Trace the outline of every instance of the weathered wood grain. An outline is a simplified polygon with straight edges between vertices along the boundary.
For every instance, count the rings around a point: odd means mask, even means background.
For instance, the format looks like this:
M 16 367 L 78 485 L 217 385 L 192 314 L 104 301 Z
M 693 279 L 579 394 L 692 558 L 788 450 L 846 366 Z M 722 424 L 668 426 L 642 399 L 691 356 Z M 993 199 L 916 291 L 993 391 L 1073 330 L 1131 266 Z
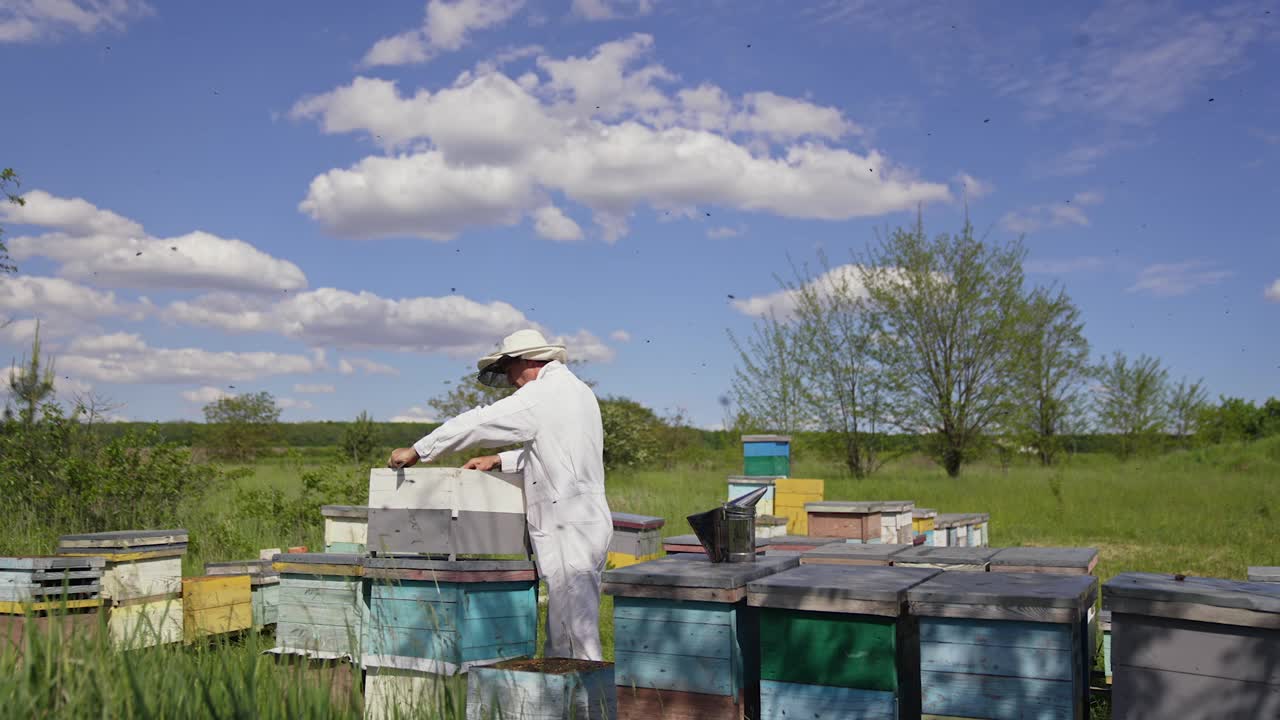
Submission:
M 1116 720 L 1166 720 L 1171 717 L 1180 720 L 1255 720 L 1280 717 L 1280 686 L 1237 681 L 1200 675 L 1127 666 L 1115 663 L 1112 690 L 1112 717 Z
M 1071 650 L 1073 646 L 1070 629 L 1064 624 L 1007 621 L 996 623 L 959 619 L 929 617 L 919 622 L 919 638 L 921 643 L 952 643 L 996 647 L 1017 647 L 1035 650 L 1056 651 Z
M 579 673 L 557 674 L 521 671 L 489 666 L 473 666 L 469 673 L 467 693 L 467 720 L 487 720 L 498 717 L 522 720 L 614 720 L 617 714 L 617 703 L 614 666 L 610 663 L 602 663 L 598 669 Z
M 458 717 L 460 708 L 458 700 L 466 695 L 466 676 L 450 677 L 432 673 L 386 667 L 369 667 L 364 680 L 364 720 L 399 720 L 416 717 Z
M 748 563 L 711 563 L 705 556 L 691 555 L 680 555 L 661 558 L 650 562 L 604 572 L 605 583 L 621 585 L 648 585 L 672 588 L 693 588 L 726 589 L 743 588 L 752 581 L 799 565 L 798 557 L 764 557 Z
M 618 720 L 744 720 L 745 697 L 711 695 L 632 687 L 621 684 L 617 687 Z
M 321 516 L 328 518 L 342 518 L 367 520 L 369 508 L 367 506 L 347 505 L 325 505 L 321 507 Z
M 879 540 L 881 532 L 881 517 L 879 512 L 866 514 L 828 513 L 812 509 L 815 503 L 808 503 L 805 508 L 808 515 L 808 532 L 816 536 L 836 537 L 866 541 L 872 539 Z
M 940 573 L 924 583 L 916 586 L 909 591 L 909 599 L 914 602 L 951 603 L 965 605 L 1013 605 L 1070 608 L 1078 610 L 1081 615 L 1097 594 L 1097 579 L 1087 576 L 1068 576 L 1028 573 L 974 574 L 970 573 Z M 902 559 L 910 553 L 919 552 L 923 548 L 913 548 L 897 556 Z M 969 552 L 985 552 L 985 549 L 971 548 Z
M 183 639 L 183 603 L 179 594 L 168 597 L 132 604 L 117 605 L 109 610 L 108 626 L 113 646 L 122 649 L 132 649 L 179 642 Z
M 1205 622 L 1242 625 L 1272 629 L 1280 628 L 1280 584 L 1243 582 L 1212 578 L 1188 577 L 1180 581 L 1169 575 L 1146 573 L 1126 573 L 1110 579 L 1104 587 L 1103 606 L 1117 614 L 1122 613 L 1176 618 Z
M 374 509 L 442 509 L 454 512 L 464 511 L 514 513 L 524 513 L 524 497 L 522 475 L 451 468 L 418 467 L 396 470 L 375 467 L 370 473 L 369 509 L 371 521 Z
M 1113 615 L 1113 663 L 1125 666 L 1217 677 L 1238 681 L 1280 686 L 1280 630 L 1261 630 L 1239 626 L 1213 624 L 1137 615 Z
M 254 626 L 259 628 L 276 624 L 278 616 L 279 596 L 279 584 L 254 587 L 251 598 Z
M 78 557 L 56 556 L 20 556 L 18 557 L 0 557 L 0 570 L 6 571 L 51 572 L 71 571 L 76 570 L 105 569 L 106 559 L 100 556 Z
M 1247 577 L 1250 582 L 1273 582 L 1280 583 L 1280 567 L 1250 566 L 1247 571 Z
M 99 598 L 89 598 L 87 599 L 59 599 L 51 601 L 27 601 L 23 602 L 11 601 L 0 601 L 0 614 L 7 615 L 23 615 L 28 613 L 96 608 L 103 605 L 104 601 Z
M 602 594 L 624 597 L 655 599 L 668 599 L 701 602 L 734 603 L 745 599 L 747 593 L 745 586 L 731 589 L 677 587 L 657 585 L 646 585 L 604 582 L 601 589 Z
M 844 544 L 844 538 L 789 534 L 769 538 L 768 546 L 802 551 L 817 547 L 836 544 Z
M 133 548 L 146 546 L 184 544 L 188 543 L 188 532 L 184 529 L 170 529 L 166 530 L 131 530 L 69 535 L 59 536 L 58 545 L 67 548 Z
M 824 545 L 808 550 L 801 555 L 801 565 L 822 564 L 865 566 L 889 566 L 893 564 L 893 559 L 896 555 L 913 546 L 905 544 L 870 544 L 834 543 Z
M 795 607 L 795 601 L 807 601 L 828 612 L 864 612 L 864 607 L 855 603 L 882 603 L 890 615 L 897 616 L 905 604 L 908 590 L 936 575 L 938 571 L 887 567 L 862 566 L 802 565 L 748 583 L 749 604 L 766 607 L 775 606 L 786 598 L 792 601 L 784 607 Z M 846 609 L 842 610 L 842 603 L 847 603 Z
M 730 696 L 734 694 L 734 676 L 731 659 L 683 655 L 671 655 L 655 653 L 640 653 L 618 650 L 615 655 L 617 682 L 624 686 Z
M 230 561 L 226 562 L 205 562 L 204 569 L 206 575 L 232 575 L 247 574 L 251 575 L 274 574 L 270 559 L 260 559 L 258 560 Z
M 861 720 L 899 720 L 897 700 L 893 692 L 867 690 L 809 684 L 782 682 L 765 679 L 761 681 L 761 720 L 791 720 L 795 718 L 857 718 Z
M 1042 547 L 1017 547 L 1000 549 L 989 559 L 991 572 L 1041 572 L 1071 574 L 1091 574 L 1096 566 L 1098 559 L 1098 552 L 1096 548 Z
M 1072 682 L 1026 678 L 931 672 L 921 671 L 922 711 L 929 714 L 970 718 L 1033 718 L 1037 720 L 1075 720 L 1080 717 L 1076 699 L 1075 687 Z
M 251 587 L 249 575 L 225 575 L 182 578 L 181 582 L 184 610 L 194 611 L 239 604 L 248 604 L 251 599 Z
M 1072 648 L 1056 650 L 998 645 L 969 645 L 961 643 L 944 643 L 922 642 L 920 648 L 920 666 L 922 671 L 937 672 L 954 672 L 981 675 L 1038 678 L 1071 682 L 1078 671 L 1075 660 L 1076 656 Z

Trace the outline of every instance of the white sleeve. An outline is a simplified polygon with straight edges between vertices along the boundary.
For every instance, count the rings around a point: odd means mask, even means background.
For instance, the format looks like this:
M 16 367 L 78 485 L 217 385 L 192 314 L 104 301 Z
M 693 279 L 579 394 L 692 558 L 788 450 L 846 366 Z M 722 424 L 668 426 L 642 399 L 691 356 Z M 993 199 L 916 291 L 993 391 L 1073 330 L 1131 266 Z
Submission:
M 523 448 L 504 452 L 498 454 L 501 459 L 501 472 L 513 474 L 521 472 L 523 469 L 521 461 L 524 452 Z
M 442 454 L 473 448 L 499 447 L 529 441 L 535 436 L 536 430 L 533 406 L 527 394 L 516 393 L 487 406 L 473 409 L 451 419 L 413 445 L 421 460 L 428 462 Z

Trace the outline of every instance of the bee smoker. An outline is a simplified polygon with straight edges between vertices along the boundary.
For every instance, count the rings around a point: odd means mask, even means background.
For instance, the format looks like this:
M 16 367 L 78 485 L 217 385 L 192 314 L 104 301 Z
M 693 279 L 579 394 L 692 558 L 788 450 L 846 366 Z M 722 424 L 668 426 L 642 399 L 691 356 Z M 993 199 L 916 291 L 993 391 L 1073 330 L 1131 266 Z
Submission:
M 711 562 L 753 562 L 755 558 L 755 506 L 767 491 L 768 487 L 761 487 L 709 511 L 688 516 L 687 520 L 704 548 Z

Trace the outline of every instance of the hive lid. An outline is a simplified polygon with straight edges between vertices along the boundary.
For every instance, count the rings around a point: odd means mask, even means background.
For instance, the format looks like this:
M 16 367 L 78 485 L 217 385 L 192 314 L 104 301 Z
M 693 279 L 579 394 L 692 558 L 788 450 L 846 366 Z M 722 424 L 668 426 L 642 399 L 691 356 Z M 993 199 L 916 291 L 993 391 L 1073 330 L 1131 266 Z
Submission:
M 446 572 L 482 572 L 534 570 L 535 562 L 527 560 L 450 560 L 407 557 L 371 557 L 364 559 L 364 567 L 372 569 L 432 570 Z
M 934 569 L 869 566 L 804 565 L 791 569 L 785 570 L 752 582 L 748 586 L 748 603 L 754 606 L 771 607 L 790 607 L 813 610 L 826 606 L 832 612 L 841 612 L 841 604 L 849 604 L 846 611 L 881 615 L 896 616 L 901 614 L 907 591 L 943 571 Z M 855 603 L 876 603 L 876 605 L 851 605 Z
M 895 562 L 950 564 L 981 564 L 989 562 L 994 555 L 999 552 L 1001 548 L 973 547 L 941 547 L 920 545 L 908 548 L 894 557 Z
M 663 545 L 685 545 L 703 547 L 697 536 L 693 534 L 685 534 L 681 535 L 671 536 L 663 539 Z M 755 538 L 755 546 L 758 548 L 769 545 L 778 538 Z
M 806 503 L 805 508 L 807 512 L 841 513 L 861 514 L 881 512 L 905 512 L 914 508 L 914 501 L 820 501 Z
M 1246 582 L 1223 579 L 1186 576 L 1184 580 L 1179 581 L 1173 575 L 1149 573 L 1124 573 L 1109 580 L 1103 588 L 1104 606 L 1117 612 L 1200 619 L 1186 616 L 1184 610 L 1198 611 L 1196 608 L 1174 608 L 1169 605 L 1198 606 L 1204 615 L 1213 614 L 1210 608 L 1232 609 L 1273 616 L 1272 620 L 1280 622 L 1280 584 L 1263 582 Z
M 272 561 L 268 559 L 230 561 L 220 562 L 207 562 L 204 566 L 204 571 L 208 575 L 260 574 L 272 572 Z
M 612 512 L 613 524 L 614 528 L 641 529 L 654 529 L 663 527 L 665 524 L 665 519 L 661 517 L 618 512 Z
M 94 556 L 68 557 L 64 556 L 14 556 L 10 557 L 0 557 L 0 570 L 10 571 L 37 570 L 69 570 L 82 568 L 99 569 L 105 568 L 106 562 L 104 557 Z
M 110 560 L 117 556 L 172 557 L 184 555 L 188 548 L 187 542 L 178 544 L 152 545 L 141 545 L 129 547 L 80 547 L 59 545 L 57 551 L 60 555 L 75 556 L 100 556 Z
M 327 517 L 335 517 L 361 519 L 367 519 L 369 507 L 365 506 L 345 505 L 324 505 L 321 509 L 322 516 Z
M 798 566 L 799 556 L 769 556 L 757 557 L 754 562 L 732 563 L 712 563 L 702 554 L 679 554 L 604 572 L 604 582 L 634 585 L 659 586 L 679 588 L 737 589 L 745 587 L 749 582 L 782 570 Z
M 792 437 L 785 435 L 780 435 L 760 434 L 758 435 L 745 435 L 741 436 L 741 442 L 745 443 L 760 442 L 777 442 L 790 443 Z
M 360 554 L 336 553 L 280 553 L 273 558 L 273 562 L 282 562 L 296 564 L 343 565 L 361 566 L 365 557 Z
M 954 527 L 970 524 L 972 514 L 962 513 L 938 513 L 935 519 L 935 528 L 940 528 L 944 529 Z
M 187 529 L 168 529 L 166 530 L 130 530 L 66 535 L 59 537 L 58 543 L 60 547 L 71 548 L 132 548 L 145 545 L 165 545 L 186 544 L 189 538 Z
M 1016 547 L 1000 549 L 989 561 L 992 566 L 1024 566 L 1066 568 L 1090 568 L 1098 556 L 1098 550 L 1094 548 L 1060 547 Z
M 934 605 L 961 606 L 958 613 L 948 613 L 949 616 L 964 615 L 964 606 L 974 607 L 973 617 L 981 617 L 985 608 L 1063 608 L 1083 612 L 1096 598 L 1097 579 L 1088 575 L 1071 575 L 1036 573 L 941 572 L 932 578 L 908 591 L 908 600 L 912 603 L 927 603 Z
M 732 475 L 728 477 L 727 482 L 732 484 L 772 486 L 779 479 L 785 479 L 785 476 L 754 476 Z
M 784 547 L 788 545 L 802 545 L 823 546 L 831 544 L 845 544 L 845 539 L 841 538 L 799 535 L 784 535 L 765 539 L 771 546 L 778 547 Z
M 1280 567 L 1252 566 L 1248 568 L 1248 580 L 1252 582 L 1271 582 L 1280 583 Z
M 872 559 L 888 560 L 913 546 L 905 544 L 877 544 L 840 542 L 821 546 L 805 552 L 802 557 Z
M 913 519 L 922 519 L 933 518 L 937 516 L 939 512 L 935 509 L 929 508 L 913 508 Z

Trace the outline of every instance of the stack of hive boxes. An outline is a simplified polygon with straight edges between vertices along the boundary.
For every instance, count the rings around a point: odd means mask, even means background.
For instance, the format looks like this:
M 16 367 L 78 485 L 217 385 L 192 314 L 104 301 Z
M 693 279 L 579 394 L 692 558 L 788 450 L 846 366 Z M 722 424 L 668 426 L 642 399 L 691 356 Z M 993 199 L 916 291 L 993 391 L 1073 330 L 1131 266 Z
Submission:
M 104 557 L 105 569 L 102 576 L 102 597 L 110 605 L 109 628 L 113 643 L 118 647 L 135 648 L 182 641 L 183 637 L 182 561 L 187 548 L 188 534 L 184 529 L 167 530 L 135 530 L 61 536 L 56 554 L 65 557 Z
M 613 567 L 625 567 L 629 565 L 654 559 L 662 555 L 661 529 L 665 524 L 665 520 L 660 517 L 615 512 L 612 513 L 613 531 L 607 558 L 609 565 Z
M 325 505 L 320 509 L 325 521 L 324 537 L 326 553 L 362 554 L 366 551 L 368 508 L 364 506 L 338 505 Z
M 877 501 L 861 502 L 839 501 L 808 502 L 805 507 L 809 517 L 809 534 L 830 537 L 842 537 L 853 543 L 912 544 L 914 535 L 912 516 L 915 503 L 908 501 Z
M 913 528 L 918 544 L 930 545 L 934 545 L 935 528 L 935 524 L 938 513 L 937 510 L 928 508 L 915 508 L 913 511 Z
M 523 485 L 519 475 L 440 468 L 413 468 L 404 470 L 373 469 L 370 475 L 367 548 L 370 556 L 363 559 L 367 609 L 362 664 L 366 670 L 365 687 L 366 717 L 377 718 L 441 712 L 449 679 L 477 665 L 535 654 L 537 619 L 537 577 L 526 534 Z
M 744 465 L 743 475 L 749 477 L 786 477 L 790 475 L 790 437 L 782 435 L 744 435 L 741 439 L 743 445 Z
M 279 574 L 275 570 L 270 559 L 254 560 L 206 563 L 205 572 L 207 576 L 220 576 L 243 575 L 248 576 L 251 590 L 252 626 L 256 630 L 276 625 L 279 601 Z
M 778 478 L 775 482 L 774 514 L 787 519 L 786 534 L 801 535 L 809 535 L 808 518 L 805 504 L 824 501 L 824 480 L 817 479 Z
M 182 578 L 184 640 L 190 643 L 216 636 L 249 630 L 253 625 L 251 580 L 248 574 L 212 575 Z
M 96 629 L 100 621 L 99 610 L 102 604 L 101 583 L 106 563 L 102 557 L 0 557 L 0 628 L 0 639 L 21 653 L 28 624 L 34 625 L 37 631 L 43 631 L 53 625 L 60 627 L 64 637 L 74 632 Z

